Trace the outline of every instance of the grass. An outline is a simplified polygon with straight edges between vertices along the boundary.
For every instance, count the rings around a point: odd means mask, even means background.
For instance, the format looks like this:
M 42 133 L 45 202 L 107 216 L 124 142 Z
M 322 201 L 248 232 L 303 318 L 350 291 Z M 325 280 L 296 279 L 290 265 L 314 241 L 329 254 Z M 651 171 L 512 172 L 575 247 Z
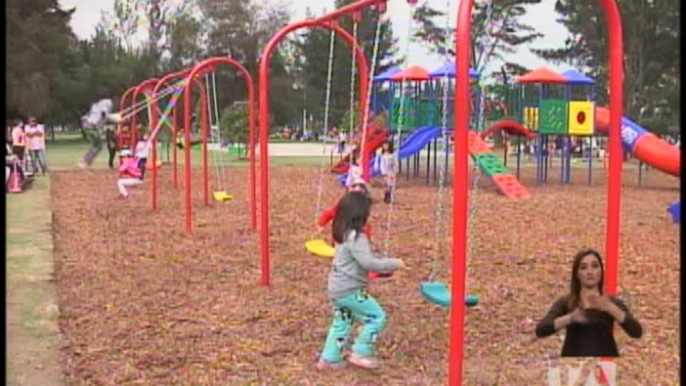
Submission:
M 59 331 L 57 327 L 58 310 L 56 300 L 56 290 L 53 278 L 52 237 L 51 233 L 52 221 L 50 206 L 50 177 L 38 177 L 31 188 L 20 194 L 7 194 L 7 235 L 6 280 L 7 285 L 6 304 L 8 319 L 8 359 L 7 363 L 8 379 L 7 384 L 13 386 L 35 385 L 39 384 L 47 386 L 60 384 L 60 370 L 58 362 Z
M 55 141 L 48 141 L 47 146 L 48 167 L 53 170 L 66 170 L 76 168 L 76 164 L 89 149 L 90 144 L 78 134 L 58 134 Z M 328 156 L 320 157 L 304 156 L 300 157 L 286 156 L 270 156 L 270 166 L 319 166 L 323 157 L 326 166 L 329 162 Z M 210 151 L 208 156 L 210 167 L 222 164 L 226 167 L 248 167 L 249 163 L 247 159 L 239 159 L 234 153 Z M 103 148 L 102 152 L 96 157 L 91 168 L 100 169 L 107 168 L 108 154 L 107 148 Z M 192 150 L 192 164 L 200 167 L 202 160 L 202 150 L 195 146 Z M 158 144 L 158 155 L 162 160 L 167 161 L 166 148 Z M 180 165 L 184 165 L 184 156 L 183 151 L 177 150 L 177 159 Z M 170 158 L 173 152 L 170 148 L 169 152 Z
M 50 169 L 57 170 L 74 169 L 78 160 L 85 154 L 89 147 L 88 142 L 81 138 L 80 134 L 58 134 L 55 141 L 48 141 L 48 161 Z M 323 164 L 327 170 L 330 162 L 329 156 L 320 157 L 316 156 L 270 156 L 270 167 L 306 166 L 319 167 Z M 249 163 L 247 159 L 239 159 L 234 152 L 217 152 L 211 151 L 209 155 L 210 168 L 222 165 L 227 168 L 242 167 L 248 167 Z M 103 149 L 92 165 L 93 168 L 102 169 L 107 168 L 107 160 L 108 156 L 107 149 Z M 201 166 L 202 154 L 200 147 L 193 147 L 192 152 L 192 161 L 196 168 Z M 522 156 L 521 168 L 535 167 L 535 161 L 529 160 L 527 156 Z M 580 168 L 588 169 L 587 163 L 575 159 L 570 166 L 574 169 Z M 516 167 L 516 156 L 508 155 L 508 168 L 514 171 Z M 634 169 L 638 167 L 638 163 L 634 158 L 624 164 L 625 169 Z M 166 148 L 159 144 L 158 151 L 159 156 L 165 161 L 167 160 Z M 594 160 L 592 169 L 604 169 L 603 164 L 601 160 Z M 183 152 L 179 151 L 177 156 L 179 165 L 184 165 L 184 157 Z M 493 153 L 502 159 L 502 149 L 495 149 Z M 560 168 L 559 159 L 555 158 L 553 168 Z M 426 159 L 423 155 L 420 159 L 422 166 Z M 269 143 L 284 143 L 285 141 L 276 140 Z M 335 162 L 338 157 L 333 157 Z M 451 164 L 453 155 L 451 153 Z M 407 161 L 403 160 L 403 164 Z

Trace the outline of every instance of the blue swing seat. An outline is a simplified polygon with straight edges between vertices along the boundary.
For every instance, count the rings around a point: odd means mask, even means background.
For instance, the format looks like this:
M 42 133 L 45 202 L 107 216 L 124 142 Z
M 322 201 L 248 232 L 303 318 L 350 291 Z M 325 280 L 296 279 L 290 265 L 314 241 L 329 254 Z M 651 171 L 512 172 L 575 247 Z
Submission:
M 429 302 L 444 307 L 449 307 L 451 302 L 451 294 L 448 286 L 443 283 L 437 282 L 431 282 L 427 281 L 420 284 L 420 292 Z M 467 295 L 465 298 L 465 303 L 467 307 L 472 307 L 477 305 L 479 301 L 479 297 L 476 295 Z

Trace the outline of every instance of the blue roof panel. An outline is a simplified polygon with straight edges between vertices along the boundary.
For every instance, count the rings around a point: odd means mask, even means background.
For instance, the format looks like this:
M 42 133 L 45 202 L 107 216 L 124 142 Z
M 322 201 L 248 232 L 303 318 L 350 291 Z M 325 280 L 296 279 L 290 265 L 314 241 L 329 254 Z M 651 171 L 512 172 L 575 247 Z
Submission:
M 430 75 L 433 78 L 444 77 L 446 76 L 451 78 L 455 78 L 455 63 L 451 61 L 446 63 L 440 67 L 431 72 Z M 469 68 L 469 74 L 470 78 L 477 79 L 479 78 L 479 74 L 472 68 Z
M 569 70 L 562 73 L 561 75 L 567 78 L 569 84 L 584 85 L 591 85 L 597 83 L 593 79 L 577 71 L 573 70 Z
M 393 76 L 403 70 L 400 68 L 395 66 L 390 68 L 382 73 L 374 77 L 373 81 L 376 82 L 390 81 Z

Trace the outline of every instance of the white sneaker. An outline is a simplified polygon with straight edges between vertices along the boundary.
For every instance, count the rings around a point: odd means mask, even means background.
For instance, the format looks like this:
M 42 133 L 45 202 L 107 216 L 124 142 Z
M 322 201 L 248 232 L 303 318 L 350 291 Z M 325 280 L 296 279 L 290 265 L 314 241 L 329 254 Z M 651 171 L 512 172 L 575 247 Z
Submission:
M 342 361 L 338 362 L 329 362 L 325 360 L 321 357 L 316 364 L 316 368 L 321 371 L 330 370 L 338 370 L 342 369 L 346 367 L 346 363 Z
M 353 352 L 348 356 L 347 361 L 356 366 L 368 369 L 377 369 L 380 365 L 380 361 L 376 358 L 372 356 L 369 357 L 363 356 Z

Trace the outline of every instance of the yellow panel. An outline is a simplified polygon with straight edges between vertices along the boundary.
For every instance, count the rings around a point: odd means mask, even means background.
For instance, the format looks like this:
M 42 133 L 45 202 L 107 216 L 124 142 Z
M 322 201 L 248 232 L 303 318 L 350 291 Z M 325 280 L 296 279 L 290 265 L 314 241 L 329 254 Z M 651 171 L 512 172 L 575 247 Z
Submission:
M 592 135 L 594 132 L 594 111 L 595 111 L 593 102 L 581 101 L 571 101 L 569 108 L 569 135 Z
M 538 128 L 539 116 L 538 118 L 539 109 L 536 107 L 524 107 L 524 125 L 528 127 L 529 129 L 533 130 L 537 130 Z

